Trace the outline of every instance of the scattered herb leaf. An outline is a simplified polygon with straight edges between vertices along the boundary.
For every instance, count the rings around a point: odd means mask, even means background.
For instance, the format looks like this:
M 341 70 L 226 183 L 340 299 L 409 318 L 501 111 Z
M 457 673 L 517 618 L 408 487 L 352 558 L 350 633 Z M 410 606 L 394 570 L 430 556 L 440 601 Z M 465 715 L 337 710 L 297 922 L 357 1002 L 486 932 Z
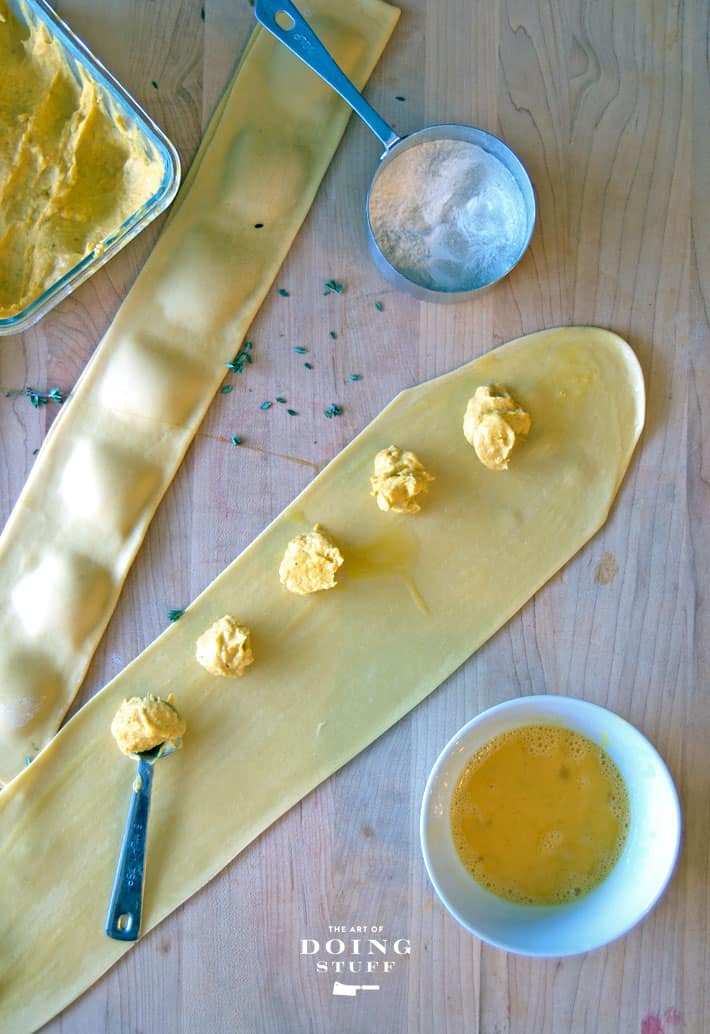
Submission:
M 406 98 L 405 97 L 401 95 L 397 95 L 394 99 L 400 102 L 405 102 Z
M 287 400 L 283 397 L 277 396 L 275 401 L 281 404 L 285 404 Z
M 328 335 L 332 338 L 330 339 L 336 340 L 337 338 L 337 334 L 335 331 L 331 330 Z
M 296 346 L 298 347 L 294 347 L 293 351 L 298 354 L 306 354 L 307 350 L 306 348 L 301 346 Z
M 349 379 L 352 381 L 359 381 L 362 379 L 362 375 L 358 374 L 351 374 Z
M 383 303 L 377 300 L 374 304 L 376 309 L 378 312 L 382 312 L 384 308 Z
M 343 284 L 331 279 L 324 283 L 325 290 L 323 291 L 324 296 L 333 293 L 341 294 L 344 292 L 345 288 Z
M 40 447 L 36 448 L 32 451 L 32 455 L 35 456 L 39 452 L 39 448 Z
M 230 441 L 233 446 L 237 446 L 241 445 L 242 441 L 241 437 L 237 436 L 231 436 Z
M 278 294 L 283 297 L 289 297 L 290 295 L 288 291 L 285 289 L 282 288 L 278 289 Z
M 255 223 L 254 226 L 255 229 L 260 229 L 264 227 L 264 224 L 260 222 L 259 223 Z
M 324 415 L 328 418 L 330 418 L 341 415 L 343 411 L 342 407 L 332 402 L 328 408 L 324 410 Z
M 297 411 L 294 410 L 290 408 L 288 410 L 287 408 L 287 413 L 292 416 L 294 416 L 298 415 Z
M 32 762 L 32 758 L 30 756 L 26 756 L 24 761 L 25 765 L 25 766 L 29 766 Z
M 237 353 L 232 361 L 225 364 L 228 369 L 237 374 L 242 374 L 245 364 L 253 364 L 253 357 L 250 353 L 253 347 L 253 343 L 249 341 L 245 341 L 241 350 Z
M 309 370 L 310 370 L 313 368 L 311 363 L 307 362 L 304 362 L 304 367 Z
M 158 88 L 158 84 L 155 80 L 151 80 L 151 84 L 153 87 L 153 88 L 157 90 Z
M 29 399 L 34 408 L 38 408 L 45 405 L 50 401 L 60 404 L 64 401 L 64 396 L 56 386 L 49 393 L 44 393 L 32 388 L 27 387 L 24 392 Z
M 260 409 L 263 410 L 267 410 L 272 407 L 272 402 L 267 400 L 260 405 Z
M 168 617 L 171 622 L 174 622 L 178 620 L 182 617 L 184 613 L 184 609 L 172 609 L 168 611 Z
M 230 384 L 226 384 L 222 386 L 220 390 L 222 394 L 228 394 L 232 392 L 233 388 L 234 387 Z
M 202 7 L 200 12 L 202 21 L 205 21 L 205 9 L 206 8 Z

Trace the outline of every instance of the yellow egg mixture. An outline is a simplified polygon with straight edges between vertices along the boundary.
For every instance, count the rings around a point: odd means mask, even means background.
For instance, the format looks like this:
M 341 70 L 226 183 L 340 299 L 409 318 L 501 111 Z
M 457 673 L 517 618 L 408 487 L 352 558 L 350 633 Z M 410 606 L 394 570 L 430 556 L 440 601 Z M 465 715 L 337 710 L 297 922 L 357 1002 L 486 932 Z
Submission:
M 452 798 L 450 816 L 454 844 L 464 866 L 476 881 L 498 896 L 519 904 L 549 905 L 570 902 L 594 889 L 609 873 L 620 856 L 628 832 L 630 810 L 627 790 L 620 772 L 601 747 L 575 731 L 551 726 L 526 726 L 497 736 L 473 755 L 457 783 Z

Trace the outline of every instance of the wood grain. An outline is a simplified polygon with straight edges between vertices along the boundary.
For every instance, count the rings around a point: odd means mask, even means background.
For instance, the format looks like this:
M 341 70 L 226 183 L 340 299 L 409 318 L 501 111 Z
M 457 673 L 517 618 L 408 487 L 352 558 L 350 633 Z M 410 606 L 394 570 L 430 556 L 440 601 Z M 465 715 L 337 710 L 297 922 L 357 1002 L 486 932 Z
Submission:
M 653 0 L 580 0 L 550 5 L 538 0 L 407 0 L 399 26 L 367 92 L 402 132 L 432 121 L 469 121 L 503 136 L 527 164 L 539 195 L 539 222 L 529 253 L 503 285 L 465 305 L 434 308 L 398 295 L 379 278 L 366 255 L 362 202 L 379 150 L 362 125 L 352 124 L 277 283 L 290 291 L 288 300 L 273 293 L 250 331 L 256 361 L 228 396 L 218 396 L 149 532 L 79 698 L 85 701 L 163 629 L 169 608 L 185 606 L 401 387 L 441 373 L 511 337 L 548 326 L 577 322 L 604 325 L 630 340 L 644 367 L 649 400 L 647 432 L 604 530 L 485 647 L 413 713 L 283 818 L 208 886 L 147 937 L 89 992 L 45 1029 L 53 1034 L 148 1032 L 152 1034 L 322 1034 L 390 1030 L 399 1034 L 615 1034 L 701 1034 L 707 1028 L 710 790 L 706 757 L 710 718 L 705 679 L 710 665 L 706 572 L 710 556 L 708 435 L 710 270 L 708 4 Z M 512 696 L 540 692 L 575 694 L 618 711 L 645 731 L 665 757 L 680 789 L 686 830 L 680 865 L 668 892 L 652 914 L 623 940 L 587 956 L 558 961 L 520 959 L 483 946 L 460 929 L 434 897 L 418 851 L 418 811 L 425 777 L 448 736 L 480 709 Z M 250 6 L 221 0 L 197 0 L 62 1 L 59 10 L 172 137 L 187 163 L 252 26 Z M 148 231 L 25 336 L 2 339 L 0 389 L 55 386 L 70 390 L 150 249 L 158 227 Z M 331 924 L 384 926 L 383 936 L 410 938 L 411 951 L 368 997 L 332 998 L 332 982 L 298 954 L 301 938 L 325 940 Z M 9 514 L 54 411 L 0 396 L 0 513 Z M 280 393 L 299 416 L 257 407 Z M 322 282 L 333 276 L 347 284 L 345 294 L 322 297 Z M 343 406 L 343 416 L 327 421 L 321 412 L 332 401 Z M 245 438 L 239 450 L 217 439 L 234 434 Z

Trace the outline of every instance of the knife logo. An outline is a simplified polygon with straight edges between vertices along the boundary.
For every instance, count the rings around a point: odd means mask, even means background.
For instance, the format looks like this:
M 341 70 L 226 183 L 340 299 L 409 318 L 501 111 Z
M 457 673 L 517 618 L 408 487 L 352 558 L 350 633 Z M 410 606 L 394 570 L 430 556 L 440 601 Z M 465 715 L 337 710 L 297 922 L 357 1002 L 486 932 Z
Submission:
M 332 993 L 335 996 L 340 996 L 355 997 L 359 990 L 380 990 L 380 985 L 351 985 L 335 981 L 333 986 Z

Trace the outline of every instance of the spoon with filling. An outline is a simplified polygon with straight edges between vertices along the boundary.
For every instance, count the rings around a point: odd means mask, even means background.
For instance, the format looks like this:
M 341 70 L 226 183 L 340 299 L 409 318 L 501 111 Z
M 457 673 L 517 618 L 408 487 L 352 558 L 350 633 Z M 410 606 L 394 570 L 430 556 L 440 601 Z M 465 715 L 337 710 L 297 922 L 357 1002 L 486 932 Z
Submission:
M 166 700 L 149 693 L 144 697 L 133 697 L 123 701 L 111 724 L 111 731 L 122 752 L 138 761 L 137 769 L 106 920 L 105 931 L 110 938 L 127 941 L 137 940 L 140 932 L 148 819 L 155 762 L 175 752 L 181 745 L 187 724 L 176 709 L 172 693 Z
M 254 9 L 257 20 L 349 104 L 385 147 L 370 185 L 366 203 L 369 251 L 377 267 L 392 284 L 422 300 L 448 302 L 463 300 L 507 275 L 526 251 L 535 225 L 536 201 L 529 175 L 519 159 L 502 140 L 474 126 L 454 124 L 431 125 L 401 138 L 355 87 L 290 0 L 255 0 Z

